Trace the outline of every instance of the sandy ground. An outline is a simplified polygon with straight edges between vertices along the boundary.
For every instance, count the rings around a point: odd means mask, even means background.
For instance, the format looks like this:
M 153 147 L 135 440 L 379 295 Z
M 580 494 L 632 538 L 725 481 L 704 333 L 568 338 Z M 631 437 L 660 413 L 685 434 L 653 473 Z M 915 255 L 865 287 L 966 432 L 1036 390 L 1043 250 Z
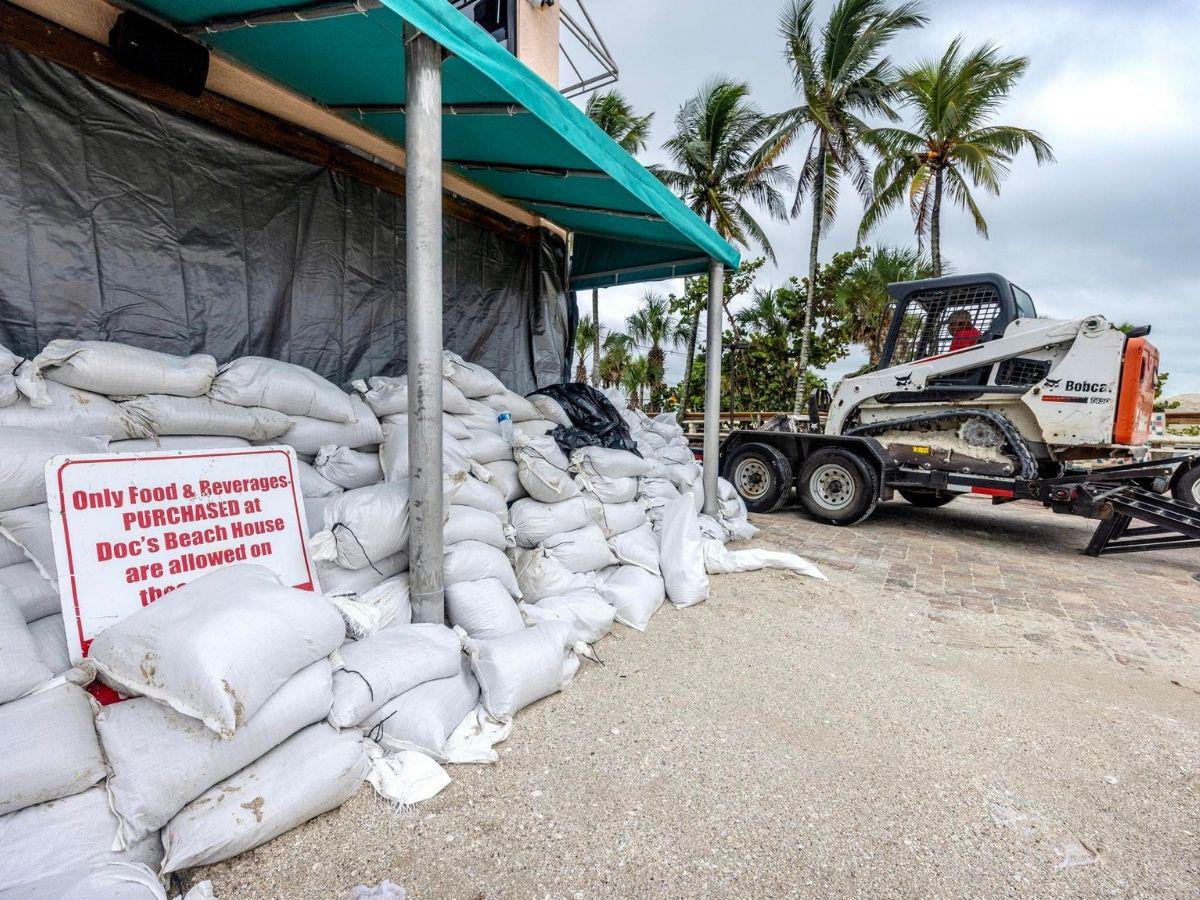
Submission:
M 218 898 L 341 898 L 357 885 L 391 879 L 419 898 L 722 896 L 1196 896 L 1200 891 L 1200 671 L 1193 654 L 1128 667 L 1071 638 L 1068 624 L 1032 612 L 1002 617 L 934 609 L 913 591 L 868 589 L 856 574 L 831 571 L 828 584 L 771 571 L 715 578 L 711 601 L 690 610 L 662 609 L 644 637 L 622 627 L 599 646 L 605 665 L 586 664 L 570 689 L 523 712 L 497 766 L 453 767 L 454 783 L 432 801 L 400 813 L 383 806 L 366 787 L 344 807 L 228 863 L 190 873 L 190 880 L 212 878 Z

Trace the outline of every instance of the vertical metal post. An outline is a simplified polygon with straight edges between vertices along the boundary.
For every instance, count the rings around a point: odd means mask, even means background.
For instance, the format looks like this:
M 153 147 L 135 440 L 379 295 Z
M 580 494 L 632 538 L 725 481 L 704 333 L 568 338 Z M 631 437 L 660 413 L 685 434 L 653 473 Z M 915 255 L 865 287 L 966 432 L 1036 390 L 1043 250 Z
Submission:
M 724 268 L 722 263 L 711 258 L 709 268 L 709 284 L 707 324 L 705 410 L 704 422 L 703 461 L 704 514 L 715 515 L 718 509 L 719 434 L 720 422 Z
M 413 622 L 444 623 L 443 559 L 442 398 L 443 285 L 442 270 L 442 95 L 441 78 L 442 48 L 425 35 L 407 30 L 406 69 L 406 221 L 408 430 L 410 473 L 410 514 L 409 575 Z

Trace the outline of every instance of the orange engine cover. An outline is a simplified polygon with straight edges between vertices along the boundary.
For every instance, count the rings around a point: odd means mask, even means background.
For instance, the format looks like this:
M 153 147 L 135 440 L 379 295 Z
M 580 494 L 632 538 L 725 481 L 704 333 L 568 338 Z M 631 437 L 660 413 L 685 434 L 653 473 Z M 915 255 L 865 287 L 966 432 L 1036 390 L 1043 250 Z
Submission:
M 1124 361 L 1122 367 L 1114 429 L 1114 445 L 1140 445 L 1146 443 L 1149 437 L 1151 416 L 1153 409 L 1159 360 L 1159 351 L 1144 338 L 1131 338 L 1126 343 Z

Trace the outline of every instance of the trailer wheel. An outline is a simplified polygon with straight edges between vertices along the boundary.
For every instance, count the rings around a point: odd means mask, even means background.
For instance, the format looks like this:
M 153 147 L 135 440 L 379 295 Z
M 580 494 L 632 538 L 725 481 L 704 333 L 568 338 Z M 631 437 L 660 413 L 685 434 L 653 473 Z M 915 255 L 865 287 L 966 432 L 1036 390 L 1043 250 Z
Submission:
M 852 525 L 864 519 L 872 513 L 878 504 L 879 497 L 878 482 L 874 471 L 861 457 L 843 449 L 830 447 L 815 452 L 804 462 L 798 482 L 798 489 L 801 503 L 813 518 L 835 525 Z
M 1200 507 L 1200 464 L 1189 469 L 1174 480 L 1171 486 L 1171 493 L 1174 499 L 1180 502 Z
M 935 490 L 931 490 L 908 488 L 897 488 L 898 493 L 907 501 L 914 506 L 922 508 L 935 508 L 943 506 L 955 499 L 957 495 L 949 492 L 939 492 Z
M 794 480 L 793 470 L 788 458 L 774 448 L 764 444 L 749 444 L 738 449 L 728 463 L 728 478 L 744 501 L 749 511 L 760 513 L 769 513 L 777 510 L 788 501 Z

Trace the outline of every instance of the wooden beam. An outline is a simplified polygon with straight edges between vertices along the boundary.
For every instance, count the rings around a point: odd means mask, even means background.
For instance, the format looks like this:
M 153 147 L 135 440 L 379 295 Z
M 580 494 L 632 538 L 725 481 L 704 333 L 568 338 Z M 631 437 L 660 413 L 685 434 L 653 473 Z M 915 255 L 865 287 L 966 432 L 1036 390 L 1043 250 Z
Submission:
M 303 160 L 352 177 L 401 197 L 405 192 L 405 174 L 339 146 L 310 131 L 208 89 L 196 98 L 124 68 L 107 47 L 5 1 L 0 0 L 0 42 L 66 67 L 156 105 L 212 125 Z M 520 222 L 449 191 L 443 207 L 448 215 L 512 237 L 531 247 L 537 242 L 536 229 L 528 223 L 539 220 L 525 212 Z M 92 19 L 92 26 L 103 26 L 105 19 Z
M 403 148 L 356 124 L 351 120 L 287 89 L 269 79 L 213 53 L 210 59 L 207 91 L 224 97 L 342 145 L 346 145 L 382 162 L 385 166 L 406 167 Z M 106 48 L 108 34 L 120 11 L 106 0 L 0 0 L 0 5 L 23 9 Z M 520 206 L 496 195 L 456 173 L 445 172 L 443 184 L 448 195 L 478 205 L 520 225 L 544 228 L 566 240 L 566 230 Z

